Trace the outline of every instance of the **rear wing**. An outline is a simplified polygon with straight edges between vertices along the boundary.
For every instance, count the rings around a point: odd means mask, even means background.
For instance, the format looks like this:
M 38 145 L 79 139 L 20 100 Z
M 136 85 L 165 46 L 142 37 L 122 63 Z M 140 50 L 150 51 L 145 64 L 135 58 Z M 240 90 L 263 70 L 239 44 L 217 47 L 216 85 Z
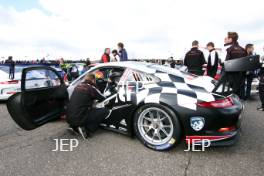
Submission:
M 238 72 L 242 72 L 251 71 L 255 70 L 261 67 L 260 60 L 260 56 L 258 55 L 252 55 L 254 56 L 249 56 L 232 60 L 225 61 L 224 63 L 224 67 L 220 78 L 212 92 L 215 93 L 226 96 L 232 94 L 233 92 L 232 88 L 231 90 L 232 77 L 232 73 Z

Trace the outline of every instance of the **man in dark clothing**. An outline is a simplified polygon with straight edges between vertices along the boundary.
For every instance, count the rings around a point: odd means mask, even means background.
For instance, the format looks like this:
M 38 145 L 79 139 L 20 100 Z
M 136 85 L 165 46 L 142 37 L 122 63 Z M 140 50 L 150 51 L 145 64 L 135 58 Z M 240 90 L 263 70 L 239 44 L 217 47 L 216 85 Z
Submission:
M 245 81 L 246 79 L 245 89 L 244 87 L 245 91 L 245 99 L 246 99 L 250 98 L 251 94 L 251 88 L 253 80 L 256 75 L 255 72 L 257 71 L 252 70 L 254 71 L 247 71 Z M 247 44 L 245 48 L 248 56 L 252 56 L 254 51 L 254 45 L 252 44 Z
M 119 53 L 120 61 L 128 61 L 128 57 L 126 49 L 124 48 L 124 44 L 122 43 L 118 43 L 118 49 Z
M 86 138 L 89 133 L 93 132 L 97 129 L 99 125 L 110 113 L 109 109 L 104 108 L 100 108 L 94 109 L 93 107 L 93 103 L 97 100 L 100 102 L 104 100 L 105 100 L 105 98 L 99 91 L 95 86 L 95 77 L 93 74 L 89 74 L 85 76 L 85 81 L 76 86 L 74 90 L 67 107 L 66 119 L 72 129 L 79 132 L 83 137 L 84 138 Z
M 235 32 L 228 32 L 227 36 L 225 39 L 225 46 L 230 46 L 226 51 L 226 61 L 240 58 L 248 56 L 247 55 L 247 53 L 245 49 L 239 45 L 238 40 L 238 34 Z M 245 76 L 245 72 L 230 72 L 232 73 L 228 73 L 228 77 L 230 84 L 231 89 L 232 87 L 232 92 L 236 94 L 242 99 L 246 98 L 244 96 L 245 93 L 244 88 Z
M 107 63 L 110 62 L 110 55 L 111 51 L 110 48 L 106 48 L 104 53 L 101 59 L 102 64 L 103 63 Z
M 9 79 L 13 80 L 14 79 L 15 69 L 15 62 L 13 61 L 13 57 L 11 56 L 9 56 L 7 62 L 9 66 Z
M 187 66 L 189 72 L 193 74 L 199 75 L 203 75 L 203 71 L 202 69 L 204 64 L 206 63 L 205 58 L 203 52 L 198 49 L 199 45 L 199 42 L 195 40 L 195 41 L 192 42 L 192 49 L 188 52 L 187 53 L 184 59 L 184 65 Z
M 172 58 L 174 57 L 170 57 L 169 59 L 170 65 L 171 68 L 175 68 L 176 63 L 174 59 Z
M 213 42 L 209 42 L 207 45 L 207 50 L 208 48 L 209 54 L 207 64 L 207 75 L 213 78 L 216 76 L 217 71 L 218 67 L 219 59 L 218 53 L 216 51 L 214 47 L 214 43 Z
M 264 111 L 264 56 L 263 56 L 260 61 L 261 62 L 261 66 L 262 66 L 259 74 L 260 78 L 259 87 L 259 95 L 261 103 L 261 107 L 258 107 L 257 110 L 262 111 Z

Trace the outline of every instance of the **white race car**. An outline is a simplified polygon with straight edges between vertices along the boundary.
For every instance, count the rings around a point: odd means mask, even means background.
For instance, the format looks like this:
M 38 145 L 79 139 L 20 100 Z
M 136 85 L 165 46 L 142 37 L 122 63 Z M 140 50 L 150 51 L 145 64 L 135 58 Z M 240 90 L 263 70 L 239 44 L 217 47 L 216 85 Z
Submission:
M 14 78 L 13 80 L 9 79 L 9 67 L 4 66 L 0 66 L 0 100 L 7 100 L 11 95 L 15 94 L 15 93 L 20 91 L 20 86 L 21 74 L 23 67 L 16 67 L 15 69 L 15 73 Z
M 8 99 L 9 97 L 18 92 L 21 92 L 21 80 L 22 70 L 27 67 L 23 66 L 16 66 L 15 68 L 15 72 L 14 79 L 9 79 L 9 67 L 5 66 L 0 66 L 0 101 L 4 101 Z M 30 73 L 27 78 L 28 82 L 27 87 L 42 87 L 50 83 L 46 81 L 45 80 L 45 73 L 35 72 L 34 71 Z

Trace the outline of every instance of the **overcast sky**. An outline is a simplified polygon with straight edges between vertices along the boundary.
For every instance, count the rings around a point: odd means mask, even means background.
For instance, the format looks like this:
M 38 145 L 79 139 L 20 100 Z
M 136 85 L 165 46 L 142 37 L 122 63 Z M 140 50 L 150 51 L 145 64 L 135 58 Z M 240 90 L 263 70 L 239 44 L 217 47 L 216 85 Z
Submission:
M 123 42 L 128 52 L 130 58 L 167 58 L 172 55 L 176 57 L 182 57 L 189 48 L 193 40 L 199 40 L 201 46 L 205 46 L 209 41 L 213 41 L 219 48 L 223 47 L 224 41 L 227 31 L 237 31 L 240 36 L 240 42 L 243 47 L 247 43 L 255 43 L 257 52 L 261 52 L 264 45 L 264 4 L 262 0 L 185 0 L 71 0 L 0 0 L 0 57 L 10 55 L 24 57 L 43 57 L 48 55 L 53 58 L 57 57 L 74 58 L 100 58 L 105 47 L 116 48 L 117 42 Z

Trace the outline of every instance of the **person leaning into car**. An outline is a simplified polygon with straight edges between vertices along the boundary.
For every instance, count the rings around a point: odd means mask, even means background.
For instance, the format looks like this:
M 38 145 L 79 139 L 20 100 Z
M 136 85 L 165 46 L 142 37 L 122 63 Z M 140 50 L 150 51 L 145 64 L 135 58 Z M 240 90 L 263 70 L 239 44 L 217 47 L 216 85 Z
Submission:
M 80 133 L 84 139 L 88 137 L 90 133 L 95 132 L 99 125 L 109 114 L 110 113 L 108 109 L 104 108 L 93 108 L 93 104 L 96 100 L 100 102 L 102 102 L 106 97 L 100 93 L 100 91 L 96 88 L 95 79 L 95 75 L 91 74 L 89 74 L 85 76 L 85 81 L 76 86 L 70 98 L 67 109 L 66 115 L 66 119 L 70 126 L 74 131 Z
M 187 66 L 189 72 L 196 75 L 203 75 L 203 65 L 206 63 L 205 58 L 203 52 L 198 49 L 199 47 L 199 42 L 195 40 L 195 41 L 192 42 L 192 49 L 186 53 L 184 60 L 184 65 Z

